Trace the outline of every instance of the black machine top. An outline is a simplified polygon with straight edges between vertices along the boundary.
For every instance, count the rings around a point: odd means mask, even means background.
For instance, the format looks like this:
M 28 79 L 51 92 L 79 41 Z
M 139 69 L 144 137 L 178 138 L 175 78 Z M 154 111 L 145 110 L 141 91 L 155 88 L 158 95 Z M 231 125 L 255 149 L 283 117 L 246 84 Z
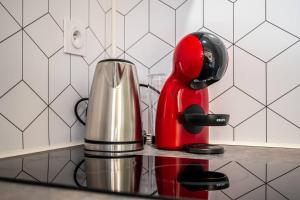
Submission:
M 197 79 L 193 80 L 191 84 L 191 88 L 196 89 L 201 89 L 207 87 L 212 84 L 220 80 L 224 75 L 227 69 L 228 63 L 228 54 L 226 48 L 221 40 L 217 37 L 210 33 L 204 32 L 196 32 L 192 34 L 195 35 L 199 40 L 200 41 L 203 48 L 204 59 L 203 66 L 202 70 Z
M 119 195 L 125 195 L 161 199 L 208 199 L 212 200 L 251 199 L 299 199 L 300 195 L 300 188 L 299 184 L 300 172 L 299 163 L 282 163 L 250 161 L 233 161 L 222 159 L 214 159 L 208 160 L 200 157 L 196 159 L 156 156 L 131 155 L 126 157 L 114 158 L 97 158 L 85 157 L 83 147 L 79 146 L 70 148 L 10 158 L 4 159 L 0 159 L 0 181 L 10 181 L 28 184 L 33 184 L 93 191 L 104 193 L 113 193 Z

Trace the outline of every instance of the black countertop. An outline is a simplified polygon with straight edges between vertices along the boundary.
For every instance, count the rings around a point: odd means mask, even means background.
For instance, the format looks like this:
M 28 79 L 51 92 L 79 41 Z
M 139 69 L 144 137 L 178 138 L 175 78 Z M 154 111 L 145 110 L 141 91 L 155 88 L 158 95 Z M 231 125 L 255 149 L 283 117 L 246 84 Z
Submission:
M 218 159 L 207 159 L 203 158 L 199 159 L 174 157 L 143 155 L 129 155 L 124 157 L 112 158 L 101 158 L 85 157 L 82 146 L 10 158 L 4 159 L 0 159 L 0 180 L 21 182 L 29 184 L 34 184 L 67 188 L 125 195 L 137 195 L 141 197 L 158 198 L 188 198 L 217 200 L 236 199 L 264 199 L 268 200 L 285 199 L 300 199 L 300 170 L 299 166 L 300 161 L 290 162 L 280 162 L 280 159 L 275 162 L 265 161 L 253 159 L 242 160 Z

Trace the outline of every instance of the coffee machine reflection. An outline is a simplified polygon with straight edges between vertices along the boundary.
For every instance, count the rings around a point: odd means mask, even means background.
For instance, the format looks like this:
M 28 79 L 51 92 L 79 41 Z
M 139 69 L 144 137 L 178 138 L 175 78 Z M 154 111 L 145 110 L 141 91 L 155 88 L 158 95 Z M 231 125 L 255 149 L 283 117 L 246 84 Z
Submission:
M 85 157 L 85 160 L 78 164 L 74 172 L 74 180 L 78 187 L 86 187 L 90 189 L 94 189 L 98 190 L 114 192 L 131 193 L 136 193 L 139 191 L 141 174 L 142 168 L 142 156 L 136 155 L 131 155 L 133 156 L 113 157 L 110 158 L 106 157 L 101 158 L 97 157 Z M 81 176 L 79 171 L 81 171 L 81 165 L 82 167 L 84 162 L 84 171 L 85 177 Z
M 155 157 L 155 170 L 157 187 L 159 195 L 172 198 L 194 198 L 206 200 L 209 199 L 209 191 L 220 190 L 224 189 L 229 187 L 229 181 L 228 177 L 224 174 L 219 172 L 209 171 L 209 160 L 196 160 L 184 158 L 166 157 Z

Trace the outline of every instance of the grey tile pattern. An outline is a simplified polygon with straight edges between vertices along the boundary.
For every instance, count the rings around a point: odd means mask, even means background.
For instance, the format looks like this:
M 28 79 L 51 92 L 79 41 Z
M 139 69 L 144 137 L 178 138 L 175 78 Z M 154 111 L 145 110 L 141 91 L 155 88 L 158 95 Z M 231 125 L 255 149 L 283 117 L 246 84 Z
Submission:
M 295 145 L 299 147 L 300 141 L 300 126 L 297 119 L 300 112 L 300 107 L 296 104 L 300 99 L 299 92 L 300 80 L 298 75 L 300 70 L 297 60 L 300 56 L 298 48 L 300 39 L 299 34 L 300 11 L 296 0 L 290 0 L 281 5 L 279 1 L 259 0 L 251 1 L 237 0 L 233 1 L 225 0 L 187 0 L 183 1 L 145 0 L 138 1 L 126 0 L 117 0 L 117 24 L 119 24 L 117 46 L 120 51 L 119 57 L 129 59 L 136 63 L 140 82 L 148 84 L 148 75 L 154 73 L 171 74 L 173 49 L 182 37 L 189 33 L 197 31 L 205 31 L 213 33 L 222 39 L 229 52 L 229 66 L 226 76 L 220 81 L 209 88 L 210 94 L 211 112 L 216 113 L 226 112 L 232 116 L 227 128 L 212 128 L 210 136 L 211 141 L 222 143 L 230 143 L 283 146 Z M 282 137 L 282 131 L 277 130 L 279 122 L 288 128 Z M 226 134 L 222 134 L 225 130 Z
M 77 125 L 72 109 L 76 101 L 83 97 L 87 97 L 89 90 L 88 78 L 93 76 L 92 66 L 94 61 L 107 56 L 106 41 L 106 34 L 110 34 L 110 30 L 97 24 L 98 20 L 104 21 L 106 17 L 111 10 L 111 6 L 106 1 L 90 0 L 58 0 L 45 0 L 41 1 L 23 0 L 0 0 L 0 27 L 1 31 L 0 38 L 0 102 L 1 130 L 0 153 L 11 150 L 30 149 L 60 145 L 66 145 L 76 142 L 83 141 L 77 135 L 81 136 L 82 128 Z M 86 57 L 72 56 L 63 53 L 63 21 L 64 17 L 81 21 L 85 24 L 88 36 Z M 76 134 L 73 141 L 71 135 L 72 133 Z M 28 172 L 23 172 L 23 177 Z

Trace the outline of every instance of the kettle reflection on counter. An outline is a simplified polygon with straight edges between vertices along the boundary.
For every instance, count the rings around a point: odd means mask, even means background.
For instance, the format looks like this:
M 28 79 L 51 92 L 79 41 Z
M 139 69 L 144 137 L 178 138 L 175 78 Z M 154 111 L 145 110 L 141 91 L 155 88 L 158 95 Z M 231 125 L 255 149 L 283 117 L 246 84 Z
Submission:
M 147 166 L 143 166 L 143 158 L 145 159 L 145 156 L 137 155 L 128 155 L 123 157 L 101 157 L 103 158 L 87 156 L 76 168 L 74 174 L 74 179 L 78 186 L 83 187 L 79 182 L 85 182 L 86 188 L 96 190 L 123 193 L 136 193 L 148 195 L 156 195 L 164 197 L 179 198 L 186 198 L 209 199 L 209 191 L 219 190 L 224 189 L 229 187 L 229 179 L 225 174 L 217 172 L 209 171 L 209 160 L 168 157 L 146 157 L 147 158 L 153 159 L 153 163 Z M 78 170 L 83 163 L 84 161 L 85 180 L 78 181 Z M 147 174 L 142 175 L 142 168 L 144 167 L 149 172 L 153 172 L 155 180 L 149 180 L 145 182 Z M 145 188 L 157 188 L 157 191 L 150 191 Z
M 135 155 L 133 156 L 110 158 L 86 157 L 85 156 L 84 165 L 86 181 L 86 187 L 90 189 L 104 190 L 107 191 L 127 193 L 135 193 L 139 191 L 141 174 L 142 166 L 142 156 L 137 156 Z M 78 182 L 77 177 L 77 173 L 79 166 L 75 168 L 74 179 L 78 186 L 82 187 Z

